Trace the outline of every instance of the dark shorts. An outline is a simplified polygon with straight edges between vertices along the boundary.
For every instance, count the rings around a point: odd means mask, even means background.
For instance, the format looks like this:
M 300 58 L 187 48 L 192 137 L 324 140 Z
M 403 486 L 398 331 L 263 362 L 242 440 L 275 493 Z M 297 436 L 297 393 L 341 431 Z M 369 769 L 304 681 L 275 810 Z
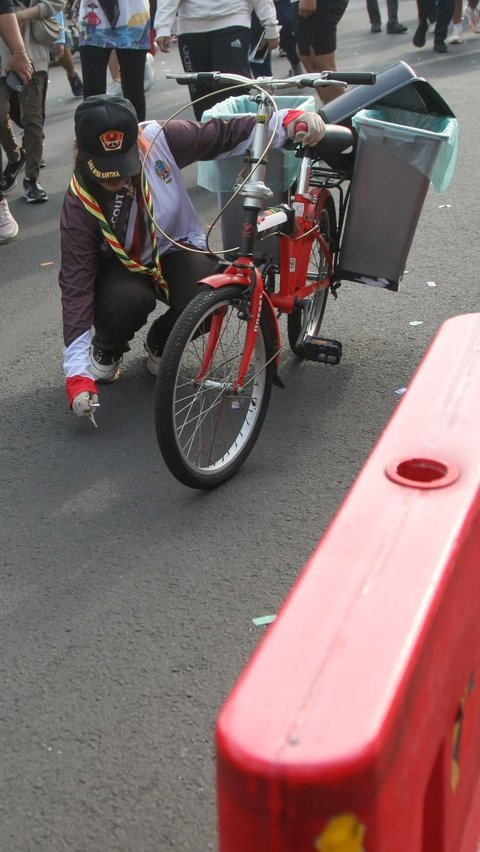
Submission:
M 305 18 L 298 16 L 299 2 L 292 3 L 294 26 L 299 53 L 306 56 L 310 54 L 310 47 L 315 55 L 323 55 L 335 52 L 337 45 L 337 26 L 345 11 L 349 0 L 317 0 L 317 11 L 312 15 Z

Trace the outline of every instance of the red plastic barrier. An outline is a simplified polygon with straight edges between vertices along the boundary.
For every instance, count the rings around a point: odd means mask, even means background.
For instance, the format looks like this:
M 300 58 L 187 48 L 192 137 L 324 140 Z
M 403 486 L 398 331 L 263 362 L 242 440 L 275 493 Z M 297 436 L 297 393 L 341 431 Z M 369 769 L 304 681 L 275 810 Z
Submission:
M 347 497 L 221 711 L 217 723 L 219 833 L 222 852 L 477 852 L 480 830 L 480 314 L 456 317 L 443 324 L 395 413 Z

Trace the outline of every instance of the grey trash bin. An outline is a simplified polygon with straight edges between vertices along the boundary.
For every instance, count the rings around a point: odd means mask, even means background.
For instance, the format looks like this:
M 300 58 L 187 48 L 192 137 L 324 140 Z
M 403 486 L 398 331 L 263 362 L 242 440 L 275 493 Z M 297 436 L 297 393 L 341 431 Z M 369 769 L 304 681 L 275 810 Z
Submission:
M 342 237 L 338 268 L 338 278 L 357 281 L 397 291 L 403 273 L 430 181 L 441 193 L 447 188 L 453 175 L 457 153 L 458 125 L 456 119 L 450 116 L 427 115 L 391 108 L 376 110 L 361 110 L 351 121 L 358 135 L 351 187 L 351 194 Z

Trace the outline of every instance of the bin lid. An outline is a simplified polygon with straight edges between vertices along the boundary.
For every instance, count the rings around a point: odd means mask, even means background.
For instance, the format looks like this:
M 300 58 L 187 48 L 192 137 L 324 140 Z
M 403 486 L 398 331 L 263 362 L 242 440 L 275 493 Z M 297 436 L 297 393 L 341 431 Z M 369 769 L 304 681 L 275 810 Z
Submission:
M 436 115 L 442 117 L 455 117 L 453 112 L 445 101 L 428 81 L 422 78 L 417 78 L 401 88 L 390 93 L 378 101 L 378 106 L 401 108 L 413 112 L 423 114 Z
M 362 109 L 380 106 L 390 106 L 415 112 L 455 117 L 448 105 L 433 87 L 425 79 L 418 77 L 413 69 L 405 61 L 400 61 L 377 74 L 376 83 L 372 85 L 360 85 L 353 88 L 324 106 L 319 113 L 326 123 L 351 123 L 351 119 L 355 113 Z

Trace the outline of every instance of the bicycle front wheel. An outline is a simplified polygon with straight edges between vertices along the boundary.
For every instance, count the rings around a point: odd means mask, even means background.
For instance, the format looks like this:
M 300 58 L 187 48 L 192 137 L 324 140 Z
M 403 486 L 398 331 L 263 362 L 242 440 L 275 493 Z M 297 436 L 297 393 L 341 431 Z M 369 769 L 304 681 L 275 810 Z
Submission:
M 317 337 L 319 336 L 328 297 L 328 288 L 318 290 L 310 296 L 298 302 L 293 311 L 287 318 L 287 331 L 290 348 L 298 357 L 303 357 L 304 353 L 303 345 L 306 336 Z M 329 277 L 331 271 L 320 241 L 315 239 L 312 245 L 307 274 L 307 282 Z M 318 227 L 327 244 L 331 247 L 336 232 L 336 215 L 334 202 L 332 196 L 327 196 L 325 203 L 318 215 Z
M 254 353 L 242 388 L 237 393 L 234 388 L 244 348 L 247 327 L 248 303 L 244 288 L 232 285 L 216 290 L 207 290 L 196 296 L 179 318 L 164 351 L 157 379 L 155 406 L 155 425 L 158 444 L 168 468 L 178 480 L 189 487 L 203 489 L 214 488 L 229 479 L 242 465 L 255 444 L 267 411 L 275 368 L 275 344 L 267 318 L 262 312 Z

